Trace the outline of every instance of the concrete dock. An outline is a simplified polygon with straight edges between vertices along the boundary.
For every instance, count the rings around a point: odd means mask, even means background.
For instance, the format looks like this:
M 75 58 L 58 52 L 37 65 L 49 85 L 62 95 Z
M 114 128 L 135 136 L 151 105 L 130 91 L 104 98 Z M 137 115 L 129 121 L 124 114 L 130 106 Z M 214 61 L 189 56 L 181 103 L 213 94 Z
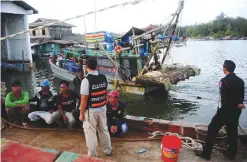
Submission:
M 47 131 L 36 131 L 26 130 L 14 128 L 7 128 L 2 131 L 2 138 L 13 141 L 23 144 L 35 147 L 46 149 L 53 149 L 59 151 L 66 151 L 75 153 L 83 155 L 87 155 L 87 149 L 83 133 L 77 132 L 55 131 L 57 132 Z M 111 157 L 107 157 L 103 154 L 100 143 L 99 146 L 99 158 L 106 160 L 121 162 L 127 162 L 125 161 L 134 162 L 149 162 L 153 161 L 158 162 L 162 162 L 161 157 L 160 144 L 162 143 L 159 141 L 138 141 L 134 142 L 122 141 L 116 141 L 112 140 L 113 153 Z M 179 156 L 179 162 L 203 162 L 204 160 L 199 158 L 195 156 L 194 152 L 189 150 L 185 148 L 181 148 Z M 228 160 L 218 151 L 213 151 L 211 162 L 228 162 Z M 247 162 L 247 149 L 242 147 L 239 152 L 235 161 L 238 162 Z M 140 154 L 136 153 L 136 151 L 143 148 L 147 150 L 147 152 Z M 2 144 L 5 142 L 2 139 Z

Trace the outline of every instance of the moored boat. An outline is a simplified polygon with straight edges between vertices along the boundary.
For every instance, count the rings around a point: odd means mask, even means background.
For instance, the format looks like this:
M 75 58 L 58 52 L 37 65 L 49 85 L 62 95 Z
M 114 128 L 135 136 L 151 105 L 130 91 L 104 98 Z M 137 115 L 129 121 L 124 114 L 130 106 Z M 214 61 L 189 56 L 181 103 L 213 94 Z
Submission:
M 177 9 L 171 20 L 168 24 L 160 26 L 152 30 L 146 32 L 143 30 L 133 27 L 121 37 L 115 38 L 111 33 L 103 31 L 90 33 L 85 34 L 86 46 L 80 46 L 78 51 L 72 50 L 64 50 L 65 58 L 63 66 L 55 67 L 51 60 L 50 62 L 54 75 L 62 79 L 72 81 L 76 78 L 83 78 L 77 76 L 86 76 L 85 65 L 85 60 L 89 58 L 93 58 L 97 59 L 99 73 L 104 74 L 107 78 L 112 88 L 125 92 L 144 95 L 157 90 L 162 90 L 166 92 L 171 89 L 172 84 L 175 84 L 179 81 L 185 80 L 192 76 L 199 75 L 200 71 L 197 67 L 176 65 L 176 64 L 169 65 L 169 69 L 164 63 L 171 49 L 179 16 L 183 8 L 184 0 L 180 1 Z M 75 61 L 67 60 L 69 54 L 75 60 L 80 60 L 80 65 L 78 66 Z M 160 35 L 165 35 L 161 39 Z M 63 69 L 67 69 L 68 73 Z M 82 75 L 78 73 L 84 73 Z

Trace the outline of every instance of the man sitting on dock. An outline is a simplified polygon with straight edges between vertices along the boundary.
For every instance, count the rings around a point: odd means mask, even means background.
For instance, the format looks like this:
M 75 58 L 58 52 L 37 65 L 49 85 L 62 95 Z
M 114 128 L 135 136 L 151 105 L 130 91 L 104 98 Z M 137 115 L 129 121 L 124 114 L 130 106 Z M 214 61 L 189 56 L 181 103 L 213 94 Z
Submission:
M 23 123 L 21 124 L 25 127 L 27 126 L 27 122 L 28 118 L 27 117 L 28 113 L 30 110 L 28 102 L 29 100 L 29 96 L 28 92 L 24 91 L 22 91 L 21 86 L 21 84 L 19 80 L 15 80 L 12 84 L 12 92 L 8 93 L 6 97 L 5 104 L 8 117 L 10 122 L 14 124 L 19 125 L 21 121 Z
M 128 128 L 128 127 L 125 121 L 126 109 L 126 104 L 122 103 L 124 102 L 119 101 L 120 93 L 116 90 L 114 90 L 110 92 L 108 96 L 109 98 L 107 106 L 107 121 L 108 129 L 110 133 L 111 136 L 119 136 L 127 132 Z
M 42 90 L 35 94 L 35 96 L 31 99 L 28 101 L 30 102 L 37 102 L 37 111 L 31 112 L 32 113 L 28 114 L 28 118 L 32 121 L 36 121 L 40 119 L 40 118 L 44 119 L 47 124 L 51 124 L 53 122 L 51 116 L 51 115 L 54 110 L 55 106 L 54 97 L 52 93 L 49 89 L 50 89 L 50 82 L 46 79 L 42 81 L 40 85 Z
M 78 100 L 80 104 L 80 97 L 75 91 L 69 90 L 69 82 L 62 80 L 59 85 L 60 85 L 60 94 L 56 97 L 56 101 L 58 109 L 57 111 L 53 112 L 52 116 L 52 120 L 56 122 L 60 127 L 63 127 L 63 122 L 60 120 L 62 116 L 65 124 L 68 124 L 68 128 L 72 128 L 76 121 L 74 115 L 73 117 L 72 111 L 76 109 L 76 105 L 77 101 Z M 78 105 L 79 107 L 79 104 Z

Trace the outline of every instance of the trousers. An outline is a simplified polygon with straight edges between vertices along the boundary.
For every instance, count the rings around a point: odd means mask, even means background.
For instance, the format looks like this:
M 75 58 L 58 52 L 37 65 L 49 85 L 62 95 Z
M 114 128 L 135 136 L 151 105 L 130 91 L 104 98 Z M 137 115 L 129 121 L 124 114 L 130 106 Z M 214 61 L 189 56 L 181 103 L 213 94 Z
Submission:
M 86 140 L 86 142 L 88 149 L 88 156 L 95 157 L 97 157 L 97 149 L 98 145 L 97 136 L 97 131 L 103 148 L 103 152 L 106 154 L 110 154 L 112 150 L 110 136 L 108 130 L 107 123 L 106 112 L 105 111 L 101 112 L 90 112 L 89 110 L 89 114 L 88 116 L 88 111 L 85 115 L 85 120 L 83 123 L 83 127 Z
M 29 105 L 24 105 L 26 106 L 20 107 L 6 108 L 7 115 L 10 122 L 13 123 L 19 124 L 20 122 L 25 123 L 27 123 L 28 119 L 28 114 L 30 110 Z
M 47 124 L 51 124 L 53 122 L 51 117 L 51 113 L 46 111 L 35 111 L 33 112 L 32 112 L 28 114 L 28 118 L 32 121 L 35 121 L 40 119 L 40 118 L 44 119 Z
M 126 122 L 122 120 L 117 120 L 115 124 L 111 124 L 110 122 L 107 123 L 108 127 L 108 130 L 111 136 L 118 137 L 127 132 L 128 130 L 128 126 Z M 118 128 L 116 133 L 114 134 L 111 133 L 111 126 L 117 126 L 117 128 Z
M 229 146 L 228 150 L 226 151 L 228 152 L 230 156 L 235 157 L 238 147 L 238 131 L 239 119 L 241 112 L 240 110 L 232 111 L 222 108 L 217 111 L 216 115 L 212 118 L 211 122 L 208 127 L 207 136 L 204 148 L 203 149 L 203 153 L 204 157 L 206 157 L 210 158 L 211 156 L 212 151 L 215 139 L 217 134 L 221 128 L 225 125 L 227 126 L 227 139 Z
M 59 110 L 58 110 L 54 112 L 53 112 L 51 116 L 52 121 L 55 121 L 59 126 L 63 126 L 63 122 L 61 121 L 63 121 L 62 116 Z M 68 118 L 68 128 L 72 128 L 75 123 L 75 119 L 72 113 L 73 112 L 68 112 L 64 111 L 64 115 Z

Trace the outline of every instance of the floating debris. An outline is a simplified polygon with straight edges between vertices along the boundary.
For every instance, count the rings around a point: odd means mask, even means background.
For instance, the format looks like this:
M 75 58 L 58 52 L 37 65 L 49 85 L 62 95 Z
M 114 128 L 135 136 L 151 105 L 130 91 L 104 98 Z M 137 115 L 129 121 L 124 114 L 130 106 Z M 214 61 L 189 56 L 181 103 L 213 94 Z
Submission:
M 172 89 L 171 88 L 173 84 L 177 84 L 180 81 L 184 81 L 185 79 L 189 79 L 189 77 L 199 75 L 200 73 L 200 69 L 195 66 L 187 65 L 186 66 L 179 64 L 174 64 L 170 65 L 163 65 L 162 68 L 156 71 L 151 71 L 146 73 L 146 74 L 139 76 L 136 78 L 136 82 L 140 84 L 150 85 L 158 85 L 163 86 L 167 89 L 166 90 Z

